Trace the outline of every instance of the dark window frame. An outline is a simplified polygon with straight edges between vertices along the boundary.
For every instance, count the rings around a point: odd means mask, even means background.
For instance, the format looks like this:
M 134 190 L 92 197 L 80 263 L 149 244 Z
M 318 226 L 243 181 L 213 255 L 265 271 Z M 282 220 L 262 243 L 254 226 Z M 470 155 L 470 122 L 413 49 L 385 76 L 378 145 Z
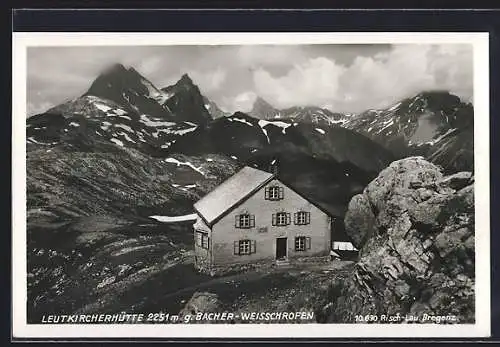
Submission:
M 266 187 L 265 190 L 265 198 L 266 200 L 275 201 L 283 200 L 284 198 L 284 187 L 277 185 L 271 185 L 273 186 Z
M 294 214 L 294 224 L 297 225 L 306 225 L 310 224 L 310 212 L 306 211 L 299 211 L 295 213 Z
M 275 226 L 281 227 L 282 226 L 287 226 L 291 224 L 291 218 L 290 213 L 283 211 L 279 211 L 281 212 L 277 212 L 272 215 L 272 225 Z M 278 223 L 278 221 L 282 221 L 282 216 L 284 216 L 284 223 Z
M 210 237 L 209 237 L 207 232 L 197 231 L 196 232 L 196 246 L 197 246 L 204 249 L 210 249 Z
M 255 226 L 255 215 L 245 212 L 246 213 L 242 213 L 235 215 L 235 228 L 242 229 L 247 229 L 254 228 Z M 248 224 L 246 223 L 242 223 L 244 217 L 248 217 Z
M 242 256 L 243 255 L 250 255 L 256 253 L 256 241 L 254 240 L 248 239 L 244 239 L 242 240 L 234 241 L 234 254 Z
M 311 238 L 307 236 L 296 236 L 294 242 L 294 247 L 296 252 L 301 252 L 306 251 L 311 249 Z

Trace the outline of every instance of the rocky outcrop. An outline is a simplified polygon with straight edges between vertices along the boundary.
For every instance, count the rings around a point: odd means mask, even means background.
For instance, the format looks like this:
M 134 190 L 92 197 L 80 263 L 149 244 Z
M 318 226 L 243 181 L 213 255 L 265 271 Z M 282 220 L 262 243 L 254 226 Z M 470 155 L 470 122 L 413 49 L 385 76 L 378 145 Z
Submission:
M 356 315 L 402 315 L 395 322 L 404 322 L 407 315 L 422 319 L 424 314 L 433 315 L 455 316 L 461 323 L 474 322 L 474 194 L 473 175 L 469 172 L 461 172 L 444 177 L 440 168 L 420 157 L 411 157 L 394 162 L 364 189 L 363 193 L 352 198 L 345 219 L 346 231 L 360 250 L 360 258 L 351 277 L 335 283 L 331 292 L 330 303 L 324 308 L 325 320 L 329 322 L 356 322 Z

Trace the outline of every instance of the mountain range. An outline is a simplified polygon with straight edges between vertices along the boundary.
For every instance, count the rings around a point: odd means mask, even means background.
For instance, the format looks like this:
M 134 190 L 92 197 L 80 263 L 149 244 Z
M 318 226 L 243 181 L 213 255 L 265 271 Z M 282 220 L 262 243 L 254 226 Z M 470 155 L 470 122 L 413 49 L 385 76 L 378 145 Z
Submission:
M 276 109 L 264 99 L 260 97 L 257 97 L 253 105 L 252 109 L 248 114 L 253 117 L 260 119 L 282 119 L 327 126 L 336 124 L 341 125 L 345 122 L 350 119 L 350 115 L 339 113 L 335 113 L 325 108 L 321 108 L 316 106 L 295 106 L 283 109 Z
M 277 109 L 261 98 L 257 98 L 251 111 L 247 114 L 239 112 L 230 115 L 219 108 L 216 103 L 205 97 L 186 73 L 174 85 L 158 88 L 134 69 L 115 64 L 100 74 L 83 95 L 27 119 L 27 150 L 56 147 L 68 152 L 116 152 L 116 147 L 137 150 L 147 156 L 165 158 L 174 154 L 196 156 L 212 154 L 223 155 L 241 165 L 249 164 L 266 169 L 272 161 L 279 158 L 283 176 L 299 186 L 312 188 L 315 176 L 330 177 L 317 179 L 321 186 L 328 182 L 341 187 L 340 198 L 333 194 L 321 201 L 327 205 L 345 205 L 352 194 L 394 159 L 420 154 L 448 171 L 473 170 L 473 107 L 448 92 L 423 92 L 394 104 L 385 109 L 368 110 L 357 115 L 335 113 L 323 108 L 312 106 Z M 333 208 L 337 214 L 342 215 L 342 208 Z M 300 182 L 309 174 L 309 183 Z M 314 190 L 325 191 L 317 188 L 310 192 L 314 197 Z M 350 183 L 345 184 L 345 176 Z

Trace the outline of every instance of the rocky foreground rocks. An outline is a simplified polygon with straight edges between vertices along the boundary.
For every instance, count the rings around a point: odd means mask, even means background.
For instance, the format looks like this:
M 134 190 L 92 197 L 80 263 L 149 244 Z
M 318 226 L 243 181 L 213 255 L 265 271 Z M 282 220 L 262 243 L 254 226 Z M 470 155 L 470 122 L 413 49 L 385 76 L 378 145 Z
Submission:
M 394 162 L 380 173 L 364 190 L 362 194 L 354 196 L 350 202 L 345 218 L 346 231 L 360 251 L 360 257 L 351 276 L 334 282 L 328 304 L 323 307 L 322 314 L 324 322 L 338 322 L 355 323 L 360 315 L 409 315 L 421 318 L 424 314 L 433 315 L 455 316 L 460 323 L 474 323 L 474 284 L 475 270 L 474 247 L 474 178 L 471 172 L 461 172 L 445 177 L 440 168 L 420 157 L 410 157 Z M 404 322 L 403 318 L 395 323 Z

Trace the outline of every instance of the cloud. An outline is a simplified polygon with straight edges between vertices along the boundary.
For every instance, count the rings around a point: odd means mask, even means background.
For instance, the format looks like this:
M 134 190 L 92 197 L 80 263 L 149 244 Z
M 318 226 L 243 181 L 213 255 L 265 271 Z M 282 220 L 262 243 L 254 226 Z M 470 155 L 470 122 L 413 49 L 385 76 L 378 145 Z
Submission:
M 42 102 L 28 102 L 27 105 L 27 114 L 31 116 L 32 115 L 34 115 L 46 112 L 49 109 L 55 105 L 52 104 L 54 103 L 41 101 Z
M 337 63 L 334 59 L 323 57 L 312 58 L 302 63 L 296 64 L 282 77 L 273 77 L 267 70 L 260 68 L 253 73 L 255 92 L 277 107 L 282 108 L 298 105 L 330 105 L 333 110 L 344 112 L 358 112 L 371 108 L 384 107 L 402 98 L 410 96 L 424 90 L 448 90 L 466 100 L 471 100 L 473 88 L 472 67 L 472 47 L 468 45 L 399 45 L 388 51 L 370 56 L 357 56 L 349 66 Z
M 235 112 L 237 111 L 246 112 L 250 112 L 257 97 L 256 93 L 252 91 L 247 91 L 237 95 L 233 98 L 224 97 L 220 106 L 223 110 L 230 112 Z
M 345 67 L 338 65 L 333 61 L 323 57 L 308 60 L 302 64 L 297 64 L 284 76 L 275 79 L 271 74 L 262 68 L 255 71 L 253 77 L 257 94 L 279 107 L 287 107 L 295 105 L 316 105 L 328 103 L 333 97 L 339 93 L 339 77 L 344 73 Z
M 198 85 L 202 92 L 211 93 L 220 89 L 226 80 L 227 72 L 220 67 L 217 67 L 215 70 L 203 72 L 192 70 L 188 71 L 188 73 L 196 84 Z
M 28 70 L 27 93 L 30 110 L 39 110 L 47 105 L 54 106 L 84 93 L 96 77 L 105 67 L 117 62 L 134 67 L 159 88 L 175 83 L 183 73 L 188 73 L 204 95 L 216 102 L 219 106 L 232 112 L 237 110 L 248 111 L 257 94 L 275 106 L 281 108 L 297 105 L 326 105 L 333 110 L 345 112 L 358 112 L 370 108 L 382 107 L 405 97 L 423 90 L 446 89 L 467 100 L 472 98 L 472 47 L 468 45 L 412 45 L 279 45 L 213 46 L 209 45 L 183 46 L 36 47 L 28 49 Z
M 263 66 L 278 66 L 303 59 L 304 53 L 299 45 L 290 46 L 284 45 L 245 45 L 238 47 L 235 56 L 236 56 L 236 60 L 241 66 L 257 68 Z

